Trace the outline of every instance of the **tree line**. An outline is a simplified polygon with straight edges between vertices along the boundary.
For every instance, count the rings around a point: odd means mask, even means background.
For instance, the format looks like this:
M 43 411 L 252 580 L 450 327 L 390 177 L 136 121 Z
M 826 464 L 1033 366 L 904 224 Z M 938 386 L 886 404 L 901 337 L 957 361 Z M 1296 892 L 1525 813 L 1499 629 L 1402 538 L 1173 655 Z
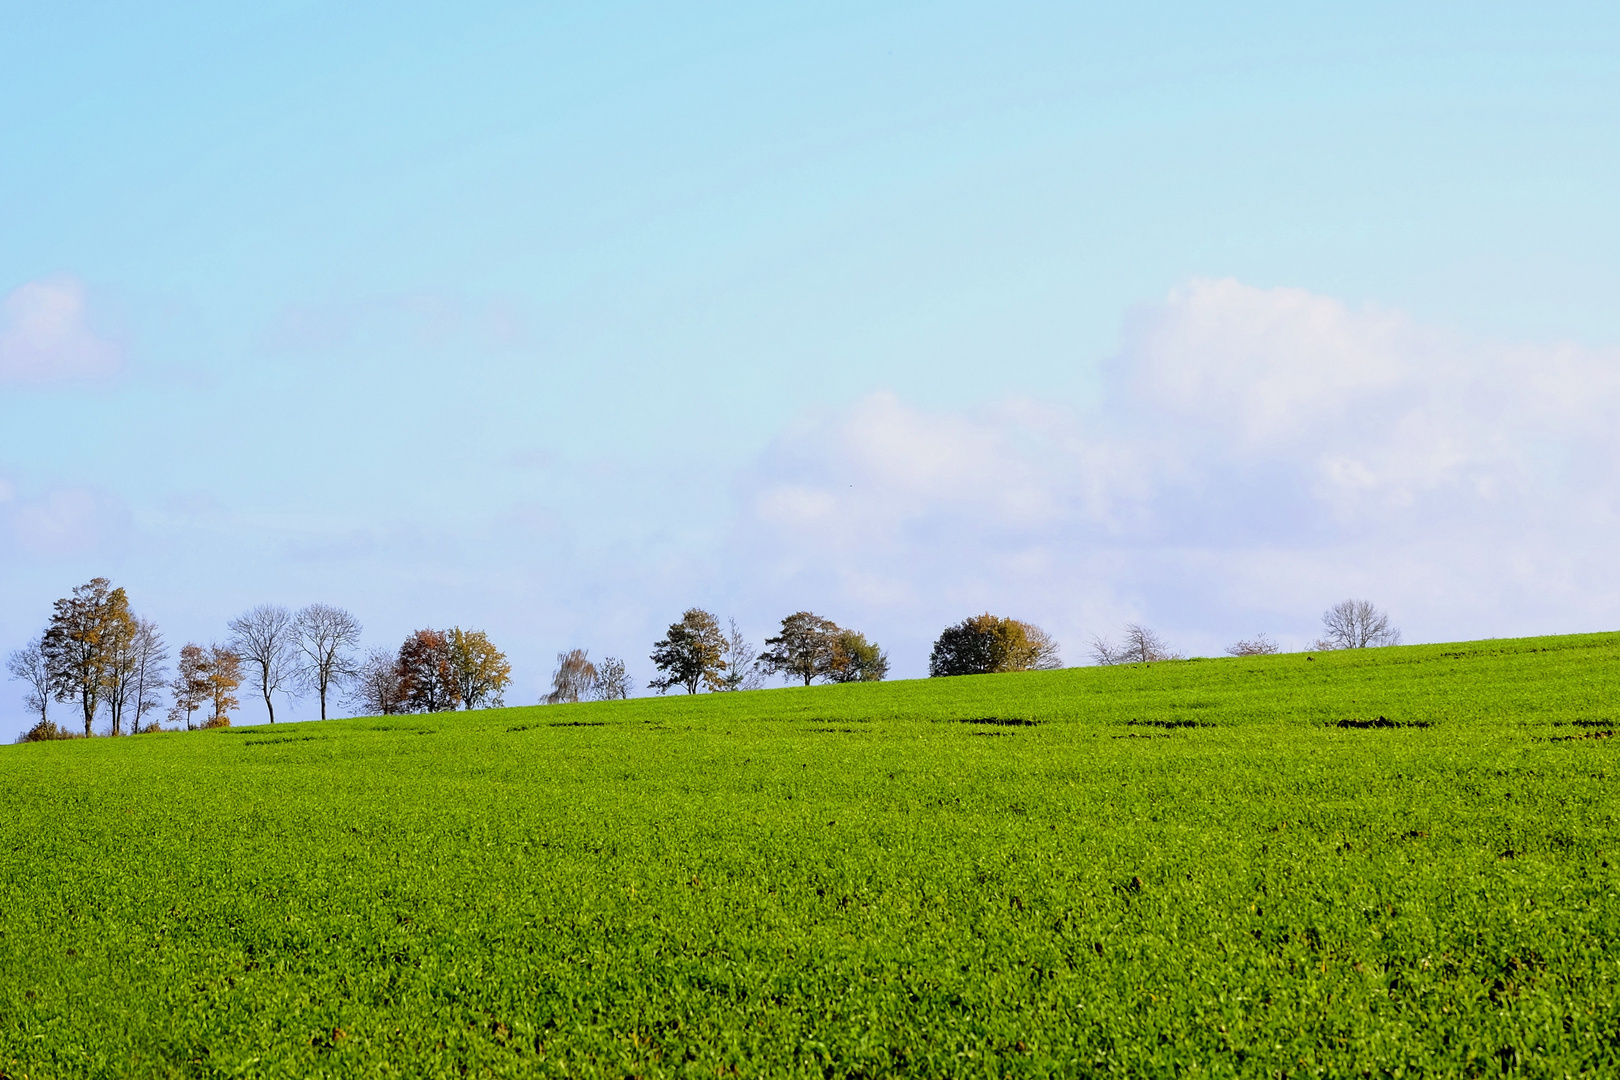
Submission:
M 887 655 L 863 634 L 804 610 L 783 618 L 778 635 L 764 639 L 765 650 L 756 649 L 732 618 L 724 629 L 715 615 L 700 608 L 691 608 L 654 644 L 650 659 L 657 673 L 647 686 L 662 694 L 678 686 L 690 694 L 760 689 L 769 675 L 781 674 L 786 681 L 867 682 L 884 680 L 890 667 Z M 633 683 L 622 660 L 608 656 L 601 665 L 592 664 L 585 649 L 576 649 L 558 654 L 552 692 L 543 701 L 548 704 L 627 698 Z
M 7 659 L 10 676 L 26 684 L 26 704 L 39 718 L 23 739 L 69 738 L 69 731 L 49 720 L 50 702 L 74 706 L 88 737 L 98 716 L 107 718 L 112 735 L 162 730 L 154 715 L 168 695 L 167 721 L 185 729 L 229 726 L 244 686 L 262 700 L 269 723 L 275 723 L 276 697 L 314 696 L 322 720 L 335 699 L 368 716 L 499 707 L 511 682 L 511 664 L 483 631 L 418 629 L 395 650 L 376 648 L 360 654 L 362 625 L 342 608 L 316 603 L 295 611 L 266 603 L 228 621 L 225 643 L 187 643 L 179 651 L 171 679 L 168 648 L 156 624 L 132 611 L 125 590 L 98 576 L 55 602 L 42 634 Z M 778 633 L 756 648 L 731 618 L 724 628 L 711 612 L 691 607 L 655 643 L 649 658 L 657 674 L 647 685 L 661 694 L 678 687 L 691 694 L 759 689 L 772 674 L 802 684 L 882 681 L 890 671 L 888 655 L 864 634 L 805 610 L 783 617 Z M 985 613 L 947 627 L 934 642 L 929 661 L 930 677 L 1057 669 L 1063 667 L 1058 646 L 1049 633 L 1029 622 Z M 585 649 L 561 652 L 545 704 L 628 698 L 635 685 L 623 660 L 610 656 L 594 663 Z M 1366 600 L 1345 600 L 1326 611 L 1317 650 L 1397 645 L 1401 636 L 1385 613 Z M 1149 663 L 1183 658 L 1150 628 L 1132 622 L 1118 641 L 1094 636 L 1089 651 L 1097 664 Z M 1262 633 L 1226 648 L 1231 656 L 1278 653 L 1278 643 Z
M 395 651 L 376 649 L 359 656 L 362 627 L 356 616 L 338 607 L 316 603 L 295 611 L 278 605 L 260 605 L 229 621 L 226 642 L 181 646 L 171 678 L 168 646 L 155 623 L 134 613 L 125 590 L 98 576 L 54 603 L 48 623 L 37 638 L 8 656 L 8 674 L 26 685 L 26 705 L 38 718 L 23 740 L 72 737 L 73 731 L 50 720 L 50 703 L 70 705 L 81 719 L 84 738 L 93 735 L 96 718 L 105 717 L 113 736 L 163 730 L 154 714 L 168 697 L 167 721 L 185 729 L 229 726 L 244 684 L 263 701 L 268 721 L 275 723 L 276 697 L 314 696 L 322 720 L 336 698 L 371 715 L 498 706 L 512 677 L 509 661 L 481 630 L 417 630 Z

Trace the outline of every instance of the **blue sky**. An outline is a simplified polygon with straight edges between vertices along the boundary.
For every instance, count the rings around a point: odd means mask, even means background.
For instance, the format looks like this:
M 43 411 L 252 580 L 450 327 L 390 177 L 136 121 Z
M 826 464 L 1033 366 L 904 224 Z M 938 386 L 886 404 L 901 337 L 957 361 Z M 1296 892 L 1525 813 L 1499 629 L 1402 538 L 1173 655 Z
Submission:
M 939 627 L 985 608 L 1046 624 L 1078 663 L 1088 636 L 1143 619 L 1192 653 L 1262 630 L 1302 647 L 1327 604 L 1355 593 L 1385 604 L 1412 641 L 1613 628 L 1620 317 L 1620 18 L 1609 5 L 1361 5 L 351 5 L 7 5 L 0 38 L 0 644 L 10 650 L 39 630 L 51 601 L 94 573 L 112 576 L 176 643 L 223 637 L 225 620 L 258 602 L 342 604 L 385 646 L 420 624 L 485 627 L 514 657 L 514 703 L 535 700 L 560 648 L 624 655 L 643 682 L 649 643 L 687 605 L 734 614 L 756 640 L 800 607 L 867 629 L 891 650 L 897 675 L 920 675 Z M 0 729 L 22 724 L 21 691 L 0 688 Z

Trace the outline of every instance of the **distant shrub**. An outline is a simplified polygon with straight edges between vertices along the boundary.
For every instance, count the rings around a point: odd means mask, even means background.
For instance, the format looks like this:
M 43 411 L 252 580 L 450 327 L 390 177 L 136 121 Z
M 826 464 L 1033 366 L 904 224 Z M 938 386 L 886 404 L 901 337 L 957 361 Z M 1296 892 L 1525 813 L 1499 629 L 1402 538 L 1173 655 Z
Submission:
M 229 717 L 224 715 L 214 715 L 200 726 L 204 729 L 208 729 L 227 728 L 231 726 L 231 721 Z
M 1132 623 L 1126 625 L 1123 643 L 1118 645 L 1100 637 L 1093 637 L 1090 650 L 1095 661 L 1101 665 L 1111 665 L 1158 662 L 1184 659 L 1183 655 L 1173 650 L 1156 632 L 1140 624 Z
M 17 742 L 21 743 L 70 739 L 80 737 L 67 729 L 47 720 L 41 720 L 18 737 Z
M 1227 647 L 1225 651 L 1230 655 L 1239 657 L 1276 654 L 1280 651 L 1278 643 L 1263 632 L 1252 639 L 1241 640 Z

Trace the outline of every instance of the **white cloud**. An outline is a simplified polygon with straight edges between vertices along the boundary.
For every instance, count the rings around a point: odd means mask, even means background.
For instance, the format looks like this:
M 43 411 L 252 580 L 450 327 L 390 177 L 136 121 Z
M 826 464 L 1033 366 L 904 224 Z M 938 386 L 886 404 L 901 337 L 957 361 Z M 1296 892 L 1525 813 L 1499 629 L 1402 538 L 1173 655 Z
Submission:
M 84 285 L 71 276 L 58 276 L 26 283 L 12 290 L 0 303 L 0 382 L 37 383 L 102 379 L 116 372 L 121 362 L 120 350 L 91 329 Z
M 1018 402 L 962 413 L 924 412 L 884 393 L 814 417 L 779 439 L 745 485 L 746 514 L 738 542 L 763 566 L 774 590 L 802 591 L 896 628 L 934 626 L 986 608 L 1046 621 L 1068 639 L 1072 657 L 1086 634 L 1135 616 L 1162 624 L 1192 648 L 1214 649 L 1237 634 L 1265 629 L 1306 641 L 1323 606 L 1348 594 L 1367 594 L 1406 621 L 1409 639 L 1595 628 L 1620 622 L 1620 591 L 1611 557 L 1620 516 L 1620 355 L 1566 344 L 1512 345 L 1467 340 L 1384 310 L 1358 309 L 1298 289 L 1258 289 L 1230 281 L 1194 281 L 1133 318 L 1099 409 L 1084 415 Z
M 106 493 L 95 489 L 75 486 L 55 488 L 36 498 L 10 498 L 0 501 L 0 528 L 21 551 L 34 555 L 51 556 L 70 556 L 103 550 L 126 534 L 130 525 L 129 511 L 123 503 Z

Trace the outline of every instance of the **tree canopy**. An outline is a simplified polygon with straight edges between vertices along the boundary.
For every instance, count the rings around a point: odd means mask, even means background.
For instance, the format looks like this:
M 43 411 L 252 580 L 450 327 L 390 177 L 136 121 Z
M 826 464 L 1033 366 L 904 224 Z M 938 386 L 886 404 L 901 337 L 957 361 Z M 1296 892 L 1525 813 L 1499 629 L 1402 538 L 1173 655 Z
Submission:
M 664 638 L 656 642 L 650 658 L 660 673 L 648 685 L 662 693 L 675 686 L 684 686 L 689 694 L 696 694 L 701 685 L 717 691 L 724 685 L 726 637 L 714 615 L 699 608 L 686 610 L 680 622 L 671 624 Z
M 1053 669 L 1062 666 L 1056 644 L 1046 632 L 1032 624 L 987 613 L 966 619 L 942 632 L 932 648 L 929 668 L 931 677 Z

